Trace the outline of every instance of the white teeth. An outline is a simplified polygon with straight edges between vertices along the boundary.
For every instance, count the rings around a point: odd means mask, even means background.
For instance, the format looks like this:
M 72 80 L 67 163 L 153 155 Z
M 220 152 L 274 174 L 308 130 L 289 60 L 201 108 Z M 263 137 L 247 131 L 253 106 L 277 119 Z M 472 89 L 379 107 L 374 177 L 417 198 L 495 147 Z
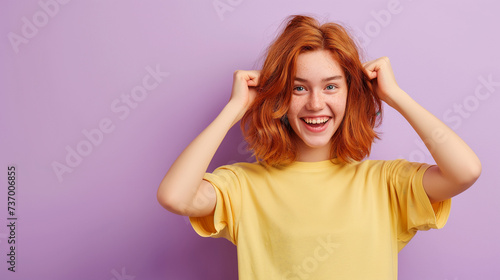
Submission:
M 304 118 L 304 121 L 309 124 L 318 124 L 327 122 L 330 119 L 327 117 L 323 117 L 319 118 Z

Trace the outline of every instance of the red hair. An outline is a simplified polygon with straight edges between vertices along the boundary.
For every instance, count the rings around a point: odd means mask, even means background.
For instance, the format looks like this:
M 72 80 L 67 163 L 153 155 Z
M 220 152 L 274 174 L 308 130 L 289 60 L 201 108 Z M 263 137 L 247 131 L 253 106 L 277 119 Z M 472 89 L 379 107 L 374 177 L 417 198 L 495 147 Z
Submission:
M 342 162 L 360 161 L 370 154 L 371 146 L 375 138 L 379 139 L 378 135 L 373 128 L 381 122 L 381 100 L 375 92 L 360 60 L 357 46 L 343 27 L 335 23 L 327 23 L 320 25 L 316 19 L 306 16 L 291 16 L 284 30 L 268 48 L 266 58 L 260 73 L 260 79 L 257 87 L 259 92 L 253 103 L 242 119 L 241 126 L 244 136 L 257 160 L 273 166 L 289 164 L 297 159 L 297 147 L 293 129 L 283 118 L 287 113 L 290 104 L 297 59 L 300 53 L 317 50 L 329 50 L 334 58 L 339 64 L 345 75 L 348 89 L 346 108 L 344 118 L 331 140 L 331 158 L 336 157 Z

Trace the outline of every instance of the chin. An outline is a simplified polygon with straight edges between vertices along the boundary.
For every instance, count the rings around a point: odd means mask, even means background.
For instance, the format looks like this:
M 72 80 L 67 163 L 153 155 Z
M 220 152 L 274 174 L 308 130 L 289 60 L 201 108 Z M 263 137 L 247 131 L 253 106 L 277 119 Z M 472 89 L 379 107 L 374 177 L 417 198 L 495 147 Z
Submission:
M 329 147 L 331 143 L 330 139 L 326 140 L 313 141 L 303 140 L 304 143 L 310 148 L 318 149 L 319 148 L 323 148 L 326 146 L 328 146 Z

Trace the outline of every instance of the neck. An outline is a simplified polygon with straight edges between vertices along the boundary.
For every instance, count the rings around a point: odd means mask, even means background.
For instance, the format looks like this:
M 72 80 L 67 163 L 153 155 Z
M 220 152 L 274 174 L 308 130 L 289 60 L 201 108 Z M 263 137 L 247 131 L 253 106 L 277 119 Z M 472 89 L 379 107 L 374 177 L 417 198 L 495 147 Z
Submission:
M 297 161 L 304 162 L 315 162 L 329 160 L 331 159 L 330 150 L 330 145 L 327 145 L 323 147 L 316 148 L 310 147 L 302 143 L 299 148 L 298 150 L 298 154 Z

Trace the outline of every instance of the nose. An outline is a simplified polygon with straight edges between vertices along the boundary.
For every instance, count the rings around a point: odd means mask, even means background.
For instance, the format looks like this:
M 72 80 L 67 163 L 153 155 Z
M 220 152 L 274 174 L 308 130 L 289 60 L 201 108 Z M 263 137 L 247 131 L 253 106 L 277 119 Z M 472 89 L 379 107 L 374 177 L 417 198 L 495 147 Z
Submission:
M 325 105 L 324 97 L 322 93 L 319 91 L 315 90 L 310 93 L 308 102 L 306 107 L 308 110 L 315 111 L 319 111 L 323 109 Z

